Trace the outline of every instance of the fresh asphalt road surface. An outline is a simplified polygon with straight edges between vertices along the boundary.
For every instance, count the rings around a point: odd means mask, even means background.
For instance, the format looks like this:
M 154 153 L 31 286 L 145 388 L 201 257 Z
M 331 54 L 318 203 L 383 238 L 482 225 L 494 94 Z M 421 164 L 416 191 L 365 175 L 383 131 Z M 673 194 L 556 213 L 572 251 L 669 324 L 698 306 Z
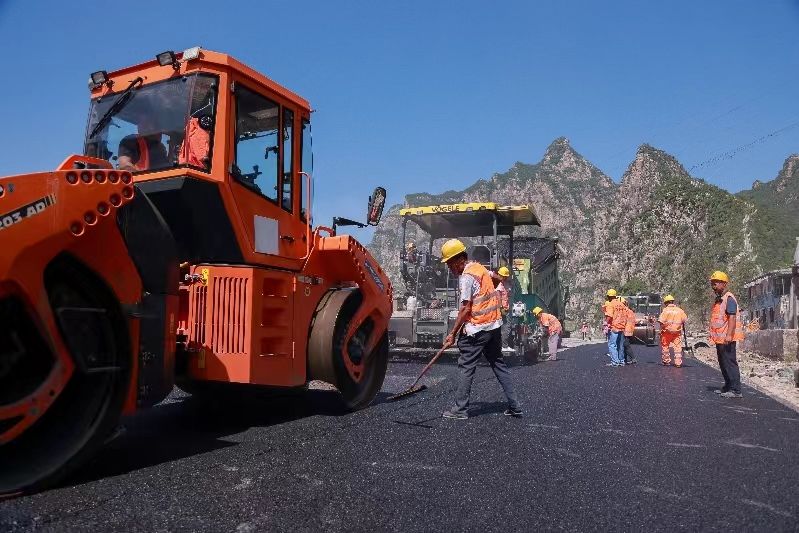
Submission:
M 127 422 L 127 432 L 107 445 L 92 463 L 61 487 L 41 494 L 0 502 L 0 531 L 145 531 L 492 530 L 714 530 L 796 531 L 799 517 L 796 481 L 799 470 L 799 414 L 747 387 L 742 400 L 722 399 L 712 392 L 720 373 L 690 359 L 682 370 L 659 365 L 657 349 L 635 346 L 641 363 L 628 368 L 608 368 L 602 345 L 586 345 L 561 352 L 559 361 L 514 367 L 513 373 L 525 411 L 524 419 L 505 418 L 503 395 L 489 368 L 479 368 L 472 394 L 471 419 L 464 421 L 442 419 L 439 414 L 450 405 L 456 368 L 450 359 L 432 369 L 427 391 L 390 404 L 385 398 L 409 385 L 422 363 L 394 360 L 376 405 L 356 413 L 344 413 L 334 392 L 312 391 L 306 394 L 254 400 L 232 409 L 210 409 L 181 395 Z

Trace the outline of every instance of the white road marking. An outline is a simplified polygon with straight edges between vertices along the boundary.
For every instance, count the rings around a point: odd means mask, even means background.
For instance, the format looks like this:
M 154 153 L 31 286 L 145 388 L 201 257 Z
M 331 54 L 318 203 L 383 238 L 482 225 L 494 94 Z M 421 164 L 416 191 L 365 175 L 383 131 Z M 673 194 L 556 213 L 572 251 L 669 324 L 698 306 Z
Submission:
M 660 497 L 665 497 L 676 500 L 683 500 L 690 499 L 686 496 L 682 496 L 674 493 L 664 492 L 648 486 L 638 485 L 637 488 L 641 491 L 645 493 L 658 495 Z
M 725 443 L 727 444 L 749 449 L 760 449 L 773 452 L 780 452 L 780 450 L 765 446 L 753 444 L 744 443 L 737 440 L 735 441 L 726 441 Z
M 740 501 L 745 504 L 756 507 L 764 509 L 784 517 L 791 518 L 795 518 L 792 514 L 778 509 L 768 504 L 747 499 L 741 499 Z
M 411 470 L 434 471 L 438 471 L 445 470 L 444 468 L 436 466 L 413 463 L 382 463 L 372 462 L 371 466 L 375 467 L 379 467 L 394 468 Z
M 618 434 L 618 435 L 627 436 L 631 436 L 631 433 L 616 429 L 601 429 L 602 432 Z

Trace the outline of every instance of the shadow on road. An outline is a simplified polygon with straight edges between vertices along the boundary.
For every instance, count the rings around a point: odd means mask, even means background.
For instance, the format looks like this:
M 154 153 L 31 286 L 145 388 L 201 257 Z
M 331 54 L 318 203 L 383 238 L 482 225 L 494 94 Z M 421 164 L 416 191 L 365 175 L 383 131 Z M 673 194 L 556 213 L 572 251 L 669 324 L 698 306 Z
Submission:
M 491 414 L 504 412 L 508 407 L 507 402 L 497 401 L 499 402 L 472 402 L 469 408 L 469 414 L 470 418 Z
M 168 403 L 164 403 L 123 420 L 124 429 L 118 437 L 106 444 L 89 464 L 71 478 L 64 481 L 60 486 L 70 486 L 124 474 L 141 469 L 237 445 L 235 441 L 225 439 L 254 427 L 266 428 L 316 415 L 329 416 L 341 416 L 350 413 L 337 391 L 332 390 L 311 390 L 255 394 L 248 397 L 226 398 L 224 402 L 185 396 L 174 398 Z M 384 401 L 388 394 L 381 392 L 375 402 Z

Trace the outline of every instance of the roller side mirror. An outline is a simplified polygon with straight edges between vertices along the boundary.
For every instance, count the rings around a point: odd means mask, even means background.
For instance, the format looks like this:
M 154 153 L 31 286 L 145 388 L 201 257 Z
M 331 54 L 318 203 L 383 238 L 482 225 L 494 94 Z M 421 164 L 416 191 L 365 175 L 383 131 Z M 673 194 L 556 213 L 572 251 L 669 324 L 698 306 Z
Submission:
M 377 187 L 369 198 L 367 218 L 367 225 L 376 226 L 381 220 L 386 198 L 386 190 L 381 187 Z

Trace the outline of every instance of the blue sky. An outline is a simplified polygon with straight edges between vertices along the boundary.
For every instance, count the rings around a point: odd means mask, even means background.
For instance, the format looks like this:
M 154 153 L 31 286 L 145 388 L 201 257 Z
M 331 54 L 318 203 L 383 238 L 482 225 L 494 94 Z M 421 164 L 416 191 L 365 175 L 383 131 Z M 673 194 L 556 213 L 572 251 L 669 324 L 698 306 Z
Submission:
M 575 148 L 617 181 L 643 141 L 674 153 L 687 168 L 791 126 L 730 157 L 702 166 L 693 174 L 733 191 L 748 188 L 754 179 L 773 179 L 786 156 L 799 150 L 799 2 L 732 0 L 646 2 L 552 1 L 365 1 L 153 2 L 47 1 L 0 0 L 0 49 L 4 50 L 0 110 L 5 126 L 0 133 L 0 175 L 54 168 L 67 154 L 80 151 L 88 106 L 87 75 L 97 69 L 111 70 L 145 60 L 166 49 L 178 50 L 197 45 L 231 54 L 309 99 L 314 108 L 316 223 L 328 222 L 334 214 L 362 218 L 367 194 L 376 183 L 389 189 L 389 203 L 399 202 L 406 193 L 461 188 L 521 161 L 536 163 L 554 137 L 567 136 Z

